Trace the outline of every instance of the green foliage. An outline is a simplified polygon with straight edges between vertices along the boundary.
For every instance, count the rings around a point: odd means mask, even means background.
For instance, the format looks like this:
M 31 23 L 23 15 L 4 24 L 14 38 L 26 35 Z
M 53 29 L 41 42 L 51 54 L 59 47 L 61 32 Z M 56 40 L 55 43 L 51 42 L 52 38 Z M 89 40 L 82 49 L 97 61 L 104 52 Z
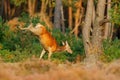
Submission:
M 32 34 L 30 32 L 26 32 L 18 30 L 19 31 L 14 32 L 10 30 L 9 31 L 9 26 L 7 26 L 7 24 L 2 22 L 2 20 L 0 17 L 0 31 L 1 29 L 0 33 L 1 37 L 0 35 L 0 57 L 2 57 L 4 61 L 8 61 L 13 62 L 23 60 L 26 58 L 32 57 L 30 56 L 32 55 L 39 56 L 40 54 L 41 48 L 42 48 L 39 43 L 38 39 Z
M 114 41 L 110 42 L 108 40 L 104 41 L 104 53 L 106 54 L 102 55 L 102 58 L 103 60 L 108 62 L 116 59 L 120 58 L 120 40 L 117 39 L 117 37 Z
M 1 57 L 3 61 L 8 62 L 14 62 L 26 60 L 28 58 L 32 57 L 34 54 L 38 59 L 40 55 L 41 50 L 42 52 L 42 47 L 39 42 L 37 37 L 35 37 L 32 33 L 28 31 L 24 31 L 18 30 L 17 32 L 13 32 L 9 30 L 9 28 L 6 23 L 3 23 L 3 21 L 1 17 L 0 18 L 0 51 L 0 57 Z M 86 55 L 84 54 L 84 50 L 83 43 L 81 36 L 80 36 L 77 40 L 73 34 L 70 34 L 70 30 L 66 29 L 66 33 L 62 33 L 61 31 L 57 29 L 53 29 L 52 32 L 50 32 L 55 38 L 60 46 L 62 46 L 62 41 L 65 42 L 67 40 L 73 51 L 72 55 L 66 52 L 57 52 L 52 55 L 52 60 L 56 60 L 62 62 L 66 61 L 67 60 L 71 61 L 75 61 L 76 57 L 78 54 L 82 56 Z M 108 62 L 113 60 L 116 59 L 120 58 L 120 40 L 116 39 L 115 40 L 111 42 L 107 41 L 104 42 L 104 54 L 101 56 L 102 60 L 103 60 Z M 22 13 L 21 18 L 20 16 L 19 20 L 25 22 L 27 27 L 30 23 L 33 23 L 34 25 L 40 22 L 41 23 L 44 25 L 44 23 L 40 21 L 39 17 L 30 18 L 28 14 L 24 13 Z M 44 59 L 47 59 L 47 55 L 49 54 L 45 54 Z
M 30 24 L 30 20 L 31 20 L 29 16 L 29 14 L 28 14 L 24 12 L 20 14 L 22 15 L 19 17 L 19 21 L 23 21 L 22 22 Z
M 77 58 L 76 57 L 78 54 L 82 56 L 85 55 L 84 52 L 83 43 L 82 38 L 76 39 L 74 35 L 72 34 L 68 34 L 71 32 L 68 30 L 67 29 L 65 34 L 63 34 L 60 30 L 54 29 L 52 33 L 52 34 L 55 38 L 57 40 L 58 44 L 62 46 L 62 42 L 68 41 L 69 45 L 70 45 L 72 50 L 74 51 L 72 52 L 74 53 L 70 54 L 66 52 L 62 52 L 55 54 L 53 54 L 53 55 L 55 59 L 59 59 L 61 61 L 70 60 L 68 61 L 73 61 Z
M 15 62 L 24 60 L 31 57 L 33 55 L 34 55 L 39 58 L 40 54 L 41 50 L 42 52 L 42 47 L 39 42 L 37 38 L 38 37 L 35 37 L 32 33 L 28 31 L 24 31 L 18 30 L 17 32 L 13 32 L 9 30 L 9 28 L 5 22 L 1 27 L 0 25 L 1 29 L 0 27 L 1 31 L 0 34 L 2 35 L 0 44 L 3 46 L 1 50 L 0 51 L 0 56 L 4 61 L 9 62 Z M 74 61 L 77 55 L 77 54 L 81 54 L 82 55 L 84 53 L 82 40 L 80 39 L 76 40 L 76 38 L 71 34 L 68 33 L 71 31 L 67 30 L 65 31 L 68 31 L 64 34 L 59 30 L 54 30 L 51 32 L 52 34 L 55 38 L 57 40 L 58 44 L 62 46 L 62 41 L 66 42 L 65 41 L 67 40 L 70 45 L 72 50 L 73 50 L 73 54 L 70 54 L 66 52 L 56 52 L 56 53 L 52 55 L 52 60 L 59 60 L 60 62 L 64 62 L 66 60 Z M 26 26 L 30 24 L 32 22 L 34 24 L 36 24 L 40 22 L 38 17 L 31 18 L 25 13 L 23 13 L 20 18 L 19 20 L 24 22 L 27 23 Z M 47 55 L 49 54 L 45 54 L 44 59 L 47 59 Z M 2 23 L 2 20 L 1 21 Z
M 40 17 L 38 16 L 34 17 L 30 17 L 29 14 L 28 14 L 24 12 L 23 12 L 19 18 L 19 21 L 21 21 L 25 23 L 26 23 L 25 26 L 26 28 L 30 23 L 34 23 L 32 24 L 35 25 L 38 23 L 40 23 L 44 25 L 46 24 L 42 21 L 40 21 Z
M 8 62 L 8 61 L 12 62 L 21 61 L 30 57 L 33 55 L 38 56 L 40 55 L 41 48 L 42 48 L 39 43 L 38 39 L 29 32 L 25 33 L 27 32 L 22 32 L 18 31 L 17 33 L 9 32 L 9 34 L 5 33 L 4 32 L 3 41 L 1 43 L 3 46 L 1 50 L 0 51 L 0 55 L 3 59 L 3 60 Z
M 114 0 L 112 5 L 112 9 L 110 11 L 111 21 L 116 24 L 120 25 L 120 1 L 116 0 Z
M 28 58 L 32 57 L 34 54 L 38 59 L 42 50 L 42 47 L 39 42 L 37 37 L 32 34 L 31 32 L 27 31 L 23 31 L 19 30 L 15 32 L 10 31 L 9 28 L 6 23 L 3 23 L 3 21 L 1 17 L 0 18 L 0 59 L 1 57 L 3 61 L 8 62 L 16 62 L 26 60 Z M 82 56 L 86 55 L 84 54 L 84 50 L 83 43 L 81 36 L 80 36 L 77 40 L 73 34 L 70 34 L 70 30 L 68 29 L 66 29 L 66 33 L 62 33 L 61 31 L 57 29 L 53 29 L 52 32 L 50 32 L 55 38 L 60 46 L 62 46 L 62 41 L 65 42 L 67 40 L 73 51 L 72 55 L 66 52 L 57 52 L 52 55 L 52 60 L 56 60 L 62 62 L 66 61 L 67 60 L 71 61 L 75 61 L 76 57 L 78 54 Z M 113 60 L 116 59 L 120 58 L 120 40 L 116 39 L 115 40 L 111 42 L 107 41 L 104 42 L 104 54 L 101 56 L 102 60 L 106 61 L 108 62 Z M 43 25 L 45 24 L 41 21 L 40 21 L 39 17 L 30 18 L 28 14 L 24 13 L 22 13 L 21 18 L 20 16 L 19 20 L 24 22 L 27 24 L 24 26 L 28 26 L 31 23 L 35 24 L 34 25 L 38 23 L 42 23 Z M 44 54 L 46 55 L 42 58 L 47 59 L 48 54 Z
M 11 4 L 14 4 L 15 6 L 19 6 L 23 3 L 26 3 L 28 1 L 26 0 L 10 0 Z

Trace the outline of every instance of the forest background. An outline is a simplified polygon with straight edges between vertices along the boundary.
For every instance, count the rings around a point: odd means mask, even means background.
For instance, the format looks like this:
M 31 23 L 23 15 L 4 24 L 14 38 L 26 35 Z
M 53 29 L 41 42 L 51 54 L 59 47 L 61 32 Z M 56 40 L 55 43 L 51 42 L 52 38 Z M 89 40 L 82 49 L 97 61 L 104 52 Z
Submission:
M 73 50 L 73 54 L 69 54 L 66 52 L 62 52 L 55 54 L 52 55 L 52 60 L 55 60 L 59 62 L 64 62 L 67 60 L 71 62 L 79 62 L 84 60 L 87 61 L 93 61 L 95 62 L 99 60 L 106 62 L 109 62 L 120 58 L 120 5 L 120 1 L 118 0 L 1 0 L 0 3 L 0 58 L 2 61 L 9 62 L 16 62 L 23 61 L 29 58 L 34 57 L 39 58 L 40 53 L 42 49 L 42 47 L 39 42 L 37 38 L 32 33 L 28 32 L 21 31 L 16 27 L 20 25 L 24 27 L 28 26 L 31 23 L 35 24 L 40 23 L 44 25 L 48 30 L 55 38 L 57 41 L 60 46 L 62 42 L 67 40 L 70 45 L 72 50 Z M 47 59 L 47 53 L 44 57 L 44 59 Z

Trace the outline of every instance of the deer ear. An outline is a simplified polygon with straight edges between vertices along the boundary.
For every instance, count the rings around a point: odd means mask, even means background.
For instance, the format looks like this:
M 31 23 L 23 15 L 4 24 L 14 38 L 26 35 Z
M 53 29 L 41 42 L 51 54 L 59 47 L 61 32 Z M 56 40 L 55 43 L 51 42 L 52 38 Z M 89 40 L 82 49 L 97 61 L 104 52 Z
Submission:
M 65 44 L 62 40 L 62 44 L 65 45 Z
M 68 46 L 68 42 L 66 41 L 65 42 Z

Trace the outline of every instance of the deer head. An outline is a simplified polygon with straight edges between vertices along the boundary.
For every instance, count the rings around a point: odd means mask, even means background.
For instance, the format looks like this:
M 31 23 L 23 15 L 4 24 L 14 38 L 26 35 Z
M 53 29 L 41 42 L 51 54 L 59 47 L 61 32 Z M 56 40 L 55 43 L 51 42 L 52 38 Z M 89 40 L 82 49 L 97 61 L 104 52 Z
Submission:
M 73 51 L 71 49 L 67 41 L 64 42 L 66 43 L 62 42 L 63 45 L 65 45 L 65 51 L 66 51 L 71 54 L 72 54 Z

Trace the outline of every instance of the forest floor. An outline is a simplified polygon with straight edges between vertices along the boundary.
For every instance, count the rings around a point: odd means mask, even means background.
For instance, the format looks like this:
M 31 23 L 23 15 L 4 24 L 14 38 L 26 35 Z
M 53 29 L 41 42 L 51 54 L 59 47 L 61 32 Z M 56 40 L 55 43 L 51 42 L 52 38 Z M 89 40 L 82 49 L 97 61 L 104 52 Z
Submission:
M 25 61 L 16 63 L 10 63 L 0 62 L 0 80 L 120 80 L 120 60 L 114 61 L 110 63 L 99 63 L 95 65 L 89 66 L 89 64 L 84 64 L 83 62 L 73 63 L 68 62 L 64 63 L 58 63 L 54 61 L 50 61 L 44 60 L 39 61 L 38 59 L 30 59 Z

